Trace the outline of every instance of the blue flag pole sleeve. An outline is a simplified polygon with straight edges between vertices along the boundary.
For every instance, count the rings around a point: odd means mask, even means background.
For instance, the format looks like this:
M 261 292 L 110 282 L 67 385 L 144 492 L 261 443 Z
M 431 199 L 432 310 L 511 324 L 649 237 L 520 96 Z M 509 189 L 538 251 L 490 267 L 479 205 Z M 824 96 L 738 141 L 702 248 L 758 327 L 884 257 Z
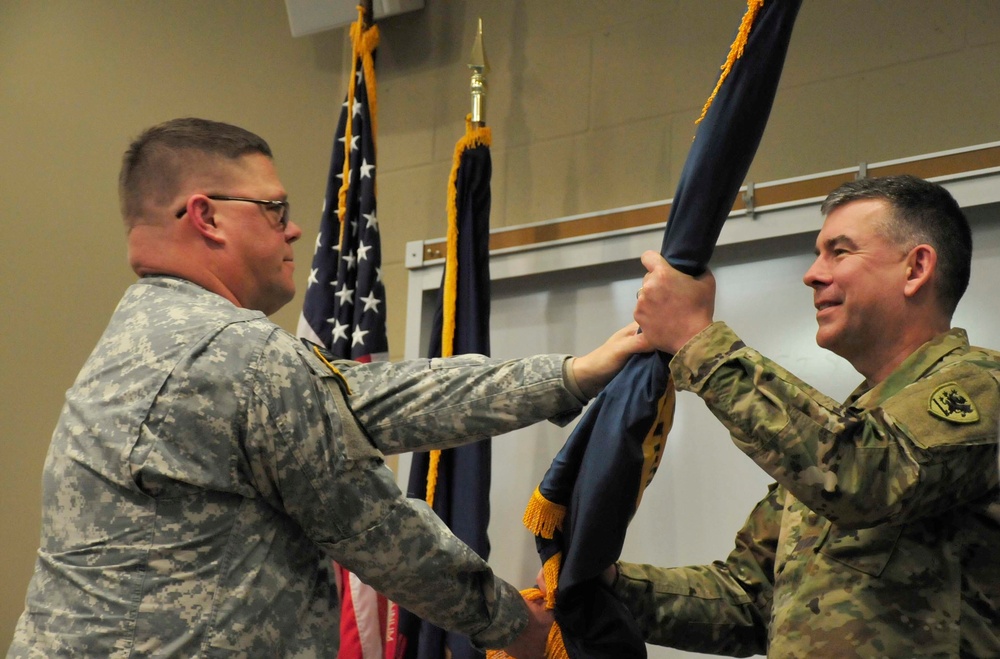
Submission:
M 548 585 L 550 572 L 557 570 L 558 579 L 554 607 L 565 650 L 572 659 L 619 659 L 646 656 L 645 643 L 636 623 L 618 599 L 599 579 L 602 572 L 619 558 L 628 524 L 659 462 L 672 419 L 674 394 L 668 371 L 669 355 L 655 353 L 634 356 L 589 408 L 548 470 L 526 511 L 525 524 L 534 530 Z M 660 253 L 676 268 L 693 275 L 704 272 L 760 142 L 774 98 L 801 0 L 749 0 L 747 14 L 726 64 L 723 77 L 697 131 L 672 203 Z
M 774 99 L 801 0 L 770 0 L 764 4 L 748 37 L 743 57 L 736 61 L 700 125 L 682 171 L 672 205 L 660 252 L 673 267 L 693 275 L 699 274 L 706 269 L 724 222 L 728 216 L 761 140 Z

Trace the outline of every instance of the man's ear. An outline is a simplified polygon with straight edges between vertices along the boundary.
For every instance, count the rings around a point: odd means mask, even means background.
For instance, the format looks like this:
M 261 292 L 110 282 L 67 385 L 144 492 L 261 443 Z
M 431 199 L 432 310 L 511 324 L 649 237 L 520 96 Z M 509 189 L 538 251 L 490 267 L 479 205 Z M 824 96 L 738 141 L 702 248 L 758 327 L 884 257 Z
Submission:
M 920 244 L 911 249 L 906 258 L 905 264 L 906 270 L 906 280 L 904 288 L 904 295 L 911 298 L 926 286 L 928 286 L 936 271 L 937 256 L 935 248 L 927 244 Z
M 222 244 L 226 241 L 223 232 L 216 225 L 215 217 L 216 207 L 206 195 L 193 195 L 188 199 L 187 212 L 181 219 L 187 221 L 191 227 L 201 235 L 206 240 L 218 244 Z

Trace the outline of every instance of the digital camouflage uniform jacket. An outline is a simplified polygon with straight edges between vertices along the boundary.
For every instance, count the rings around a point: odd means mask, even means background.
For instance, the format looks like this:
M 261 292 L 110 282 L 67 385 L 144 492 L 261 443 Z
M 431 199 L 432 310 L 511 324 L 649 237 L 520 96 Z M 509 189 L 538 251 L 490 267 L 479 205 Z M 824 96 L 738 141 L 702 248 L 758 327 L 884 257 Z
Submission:
M 470 635 L 481 646 L 509 644 L 526 623 L 527 613 L 517 590 L 493 575 L 487 564 L 452 534 L 425 504 L 404 498 L 382 454 L 458 445 L 550 417 L 567 422 L 583 404 L 563 383 L 564 355 L 503 362 L 476 357 L 370 364 L 336 362 L 341 378 L 298 340 L 258 312 L 243 309 L 187 281 L 150 276 L 129 288 L 67 397 L 44 467 L 42 539 L 34 574 L 8 657 L 119 657 L 142 656 L 255 657 L 335 657 L 338 643 L 339 605 L 330 559 L 335 559 L 396 602 L 439 625 Z M 350 412 L 344 405 L 341 387 L 349 388 Z
M 670 366 L 678 388 L 696 392 L 732 433 L 733 442 L 777 481 L 750 515 L 725 563 L 671 569 L 621 563 L 615 591 L 634 613 L 649 642 L 701 652 L 741 656 L 766 653 L 772 657 L 1000 657 L 1000 497 L 998 493 L 997 434 L 1000 411 L 1000 353 L 969 346 L 965 331 L 956 328 L 931 340 L 905 360 L 886 380 L 870 390 L 861 387 L 841 406 L 748 347 L 723 323 L 714 323 L 678 352 Z

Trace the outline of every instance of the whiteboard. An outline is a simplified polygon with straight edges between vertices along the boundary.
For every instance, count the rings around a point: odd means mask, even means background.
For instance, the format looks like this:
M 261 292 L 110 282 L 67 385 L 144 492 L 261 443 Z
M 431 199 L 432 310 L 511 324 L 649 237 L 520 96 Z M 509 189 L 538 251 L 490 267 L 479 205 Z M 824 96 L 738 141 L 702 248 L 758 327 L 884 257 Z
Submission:
M 770 479 L 731 443 L 727 432 L 696 395 L 684 391 L 678 395 L 675 421 L 660 468 L 629 528 L 622 560 L 666 566 L 704 564 L 725 558 L 733 548 L 735 535 L 756 501 L 763 497 Z M 718 283 L 716 319 L 726 321 L 747 343 L 834 399 L 844 399 L 862 379 L 845 361 L 814 345 L 816 327 L 811 291 L 801 280 L 813 259 L 815 231 L 719 246 L 711 264 Z M 629 322 L 643 272 L 638 250 L 632 259 L 493 281 L 491 336 L 493 356 L 507 358 L 542 352 L 584 353 Z M 532 536 L 520 523 L 526 502 L 571 430 L 544 423 L 499 437 L 494 440 L 490 562 L 498 574 L 521 588 L 533 585 L 539 564 Z M 967 329 L 973 344 L 1000 348 L 1000 305 L 996 304 L 995 283 L 1000 279 L 1000 203 L 965 209 L 973 225 L 975 243 L 972 282 L 957 311 L 954 324 Z M 650 645 L 651 659 L 705 656 Z M 427 307 L 433 304 L 433 295 L 425 294 Z M 430 323 L 428 316 L 423 319 L 423 335 Z M 659 249 L 658 239 L 646 248 Z

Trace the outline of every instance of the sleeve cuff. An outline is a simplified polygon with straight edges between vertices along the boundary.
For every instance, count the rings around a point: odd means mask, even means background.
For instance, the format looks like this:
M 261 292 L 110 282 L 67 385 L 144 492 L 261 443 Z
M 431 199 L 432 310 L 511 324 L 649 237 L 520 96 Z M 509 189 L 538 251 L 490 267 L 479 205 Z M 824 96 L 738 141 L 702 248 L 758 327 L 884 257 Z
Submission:
M 493 609 L 493 615 L 487 627 L 473 635 L 470 639 L 475 647 L 480 650 L 504 648 L 509 645 L 522 633 L 528 622 L 528 612 L 522 596 L 513 586 L 500 579 L 496 579 L 495 602 Z
M 745 347 L 741 339 L 723 321 L 716 321 L 691 338 L 674 356 L 670 363 L 671 376 L 677 389 L 682 390 L 696 391 L 710 376 L 732 353 Z
M 563 376 L 564 384 L 568 391 L 574 395 L 579 401 L 581 405 L 586 405 L 590 399 L 582 390 L 579 386 L 576 380 L 572 365 L 575 358 L 570 356 L 565 359 L 563 363 Z

